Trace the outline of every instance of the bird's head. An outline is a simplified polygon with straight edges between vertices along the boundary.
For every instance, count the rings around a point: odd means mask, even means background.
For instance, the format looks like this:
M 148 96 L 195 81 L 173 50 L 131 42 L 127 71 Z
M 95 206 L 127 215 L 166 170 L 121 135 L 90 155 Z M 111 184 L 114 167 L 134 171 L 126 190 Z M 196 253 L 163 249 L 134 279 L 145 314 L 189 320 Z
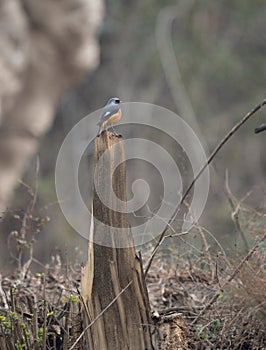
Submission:
M 119 98 L 115 97 L 114 98 L 110 98 L 107 103 L 107 105 L 112 104 L 120 104 L 121 102 L 121 100 Z

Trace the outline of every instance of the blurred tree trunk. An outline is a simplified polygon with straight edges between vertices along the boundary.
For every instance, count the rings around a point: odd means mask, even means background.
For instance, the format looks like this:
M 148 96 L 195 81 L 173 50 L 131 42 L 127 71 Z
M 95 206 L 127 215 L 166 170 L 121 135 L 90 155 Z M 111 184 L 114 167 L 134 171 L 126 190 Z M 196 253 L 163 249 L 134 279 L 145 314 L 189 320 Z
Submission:
M 5 210 L 13 190 L 31 157 L 37 150 L 40 138 L 52 124 L 56 105 L 62 93 L 85 73 L 96 68 L 99 60 L 99 48 L 97 38 L 97 32 L 103 17 L 103 0 L 63 0 L 59 1 L 47 0 L 0 0 L 0 152 L 0 213 Z

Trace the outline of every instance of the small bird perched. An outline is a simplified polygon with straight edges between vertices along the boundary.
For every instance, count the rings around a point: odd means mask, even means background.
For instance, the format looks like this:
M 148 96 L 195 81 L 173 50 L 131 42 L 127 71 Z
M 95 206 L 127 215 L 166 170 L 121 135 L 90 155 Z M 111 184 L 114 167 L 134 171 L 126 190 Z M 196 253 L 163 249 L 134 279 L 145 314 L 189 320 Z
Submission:
M 122 115 L 121 107 L 120 104 L 121 102 L 119 98 L 115 97 L 116 98 L 110 98 L 107 103 L 104 107 L 100 116 L 100 121 L 96 124 L 99 125 L 99 130 L 97 136 L 99 136 L 106 127 L 107 125 L 111 125 L 112 129 L 117 137 L 117 134 L 113 128 L 112 124 L 116 123 L 121 119 Z

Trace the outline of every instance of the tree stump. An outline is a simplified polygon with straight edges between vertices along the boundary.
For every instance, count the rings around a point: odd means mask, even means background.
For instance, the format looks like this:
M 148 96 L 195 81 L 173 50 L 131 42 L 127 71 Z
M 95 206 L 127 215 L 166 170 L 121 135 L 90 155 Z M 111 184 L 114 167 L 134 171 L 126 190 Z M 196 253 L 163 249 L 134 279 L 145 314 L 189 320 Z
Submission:
M 154 349 L 151 334 L 153 330 L 147 291 L 143 273 L 141 260 L 136 254 L 128 224 L 128 218 L 126 212 L 126 173 L 125 158 L 122 137 L 115 136 L 111 133 L 104 131 L 100 136 L 95 138 L 94 145 L 94 168 L 96 172 L 94 178 L 93 215 L 95 223 L 91 225 L 88 255 L 88 261 L 82 275 L 82 295 L 84 303 L 83 312 L 84 328 L 88 327 L 85 335 L 86 347 L 92 350 L 130 350 Z M 118 206 L 115 199 L 111 195 L 112 189 L 123 204 L 123 210 L 117 211 Z M 101 196 L 96 192 L 95 188 L 101 188 Z M 108 156 L 100 159 L 105 151 Z M 104 242 L 100 245 L 94 242 L 97 236 L 97 242 Z M 116 162 L 121 164 L 115 169 Z M 107 207 L 104 203 L 108 203 Z

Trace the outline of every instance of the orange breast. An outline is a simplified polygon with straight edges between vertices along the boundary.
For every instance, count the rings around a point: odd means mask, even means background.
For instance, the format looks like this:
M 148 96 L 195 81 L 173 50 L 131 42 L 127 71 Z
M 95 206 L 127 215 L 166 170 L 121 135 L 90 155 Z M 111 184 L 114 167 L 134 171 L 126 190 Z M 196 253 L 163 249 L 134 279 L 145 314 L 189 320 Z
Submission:
M 105 125 L 116 123 L 120 120 L 122 115 L 121 108 L 120 108 L 118 112 L 112 115 L 111 116 L 111 117 L 104 122 L 104 126 Z

